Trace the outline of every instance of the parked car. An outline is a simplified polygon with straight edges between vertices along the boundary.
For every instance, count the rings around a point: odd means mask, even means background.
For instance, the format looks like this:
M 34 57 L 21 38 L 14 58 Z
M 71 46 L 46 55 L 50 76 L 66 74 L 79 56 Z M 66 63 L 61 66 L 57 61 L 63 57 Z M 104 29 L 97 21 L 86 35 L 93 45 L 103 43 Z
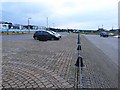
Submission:
M 104 32 L 100 32 L 100 36 L 103 37 L 108 37 L 109 36 L 108 32 L 102 31 Z
M 52 31 L 51 30 L 52 33 L 60 38 L 62 37 L 59 33 Z
M 52 40 L 59 40 L 59 37 L 51 32 L 46 30 L 39 30 L 41 31 L 36 31 L 33 36 L 34 39 L 37 40 L 43 41 Z
M 109 33 L 109 36 L 115 36 L 115 34 L 113 33 Z

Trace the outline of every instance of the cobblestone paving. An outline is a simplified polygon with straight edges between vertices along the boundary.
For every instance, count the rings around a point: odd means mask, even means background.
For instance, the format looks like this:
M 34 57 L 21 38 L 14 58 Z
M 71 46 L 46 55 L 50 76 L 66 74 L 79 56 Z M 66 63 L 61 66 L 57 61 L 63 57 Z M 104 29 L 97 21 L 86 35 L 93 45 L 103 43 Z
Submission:
M 75 88 L 78 84 L 77 79 L 76 81 L 77 76 L 76 75 L 77 69 L 74 64 L 76 63 L 77 57 L 77 35 L 72 33 L 62 38 L 58 41 L 49 41 L 45 42 L 33 40 L 32 37 L 21 37 L 18 41 L 17 39 L 13 40 L 7 39 L 9 40 L 3 40 L 2 55 L 2 87 L 5 88 Z M 109 58 L 101 51 L 97 48 L 85 38 L 86 37 L 81 36 L 81 41 L 82 49 L 81 54 L 83 57 L 83 62 L 85 66 L 82 69 L 82 78 L 83 88 L 117 88 L 118 86 L 118 73 L 114 67 L 110 67 L 112 66 L 112 64 L 107 62 Z
M 22 38 L 18 40 L 3 40 L 2 45 L 3 45 L 2 49 L 2 66 L 3 64 L 2 71 L 2 84 L 3 88 L 70 88 L 74 87 L 75 79 L 75 64 L 74 66 L 76 59 L 76 35 L 69 35 L 65 37 L 60 39 L 59 41 L 49 41 L 45 42 L 34 40 L 32 38 Z
M 83 87 L 86 88 L 116 88 L 117 90 L 118 86 L 118 68 L 116 68 L 117 66 L 114 67 L 114 65 L 108 61 L 110 61 L 109 59 L 111 58 L 109 58 L 99 49 L 83 36 L 81 36 L 82 47 L 82 51 L 81 55 L 82 54 L 85 65 L 85 68 L 84 66 L 82 73 L 83 71 L 83 79 L 82 77 L 83 81 L 82 79 L 83 83 Z

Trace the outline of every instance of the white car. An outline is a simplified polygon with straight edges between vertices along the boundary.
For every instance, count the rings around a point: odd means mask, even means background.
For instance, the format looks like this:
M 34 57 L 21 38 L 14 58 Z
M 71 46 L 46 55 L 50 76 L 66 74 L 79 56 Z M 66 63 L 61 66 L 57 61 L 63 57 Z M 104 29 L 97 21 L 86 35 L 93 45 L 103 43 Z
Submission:
M 109 36 L 114 36 L 114 33 L 109 33 Z
M 58 37 L 61 38 L 61 35 L 58 33 L 53 31 L 49 31 L 51 32 Z

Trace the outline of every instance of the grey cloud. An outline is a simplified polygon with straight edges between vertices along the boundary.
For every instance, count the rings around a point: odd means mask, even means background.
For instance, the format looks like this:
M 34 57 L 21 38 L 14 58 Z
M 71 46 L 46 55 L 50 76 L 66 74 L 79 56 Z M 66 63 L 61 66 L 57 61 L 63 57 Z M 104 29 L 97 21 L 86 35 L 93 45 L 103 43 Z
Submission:
M 46 15 L 47 16 L 50 11 L 48 7 L 46 7 L 43 5 L 39 3 L 33 3 L 29 2 L 31 3 L 25 2 L 18 2 L 20 3 L 16 2 L 4 2 L 6 3 L 2 3 L 2 19 L 5 20 L 12 21 L 13 22 L 24 23 L 24 21 L 22 22 L 23 18 L 26 19 L 24 18 L 30 17 L 39 13 L 40 13 L 40 16 L 38 16 L 38 18 L 41 17 L 44 17 Z
M 95 25 L 96 25 L 105 24 L 107 28 L 108 27 L 112 25 L 116 25 L 117 23 L 117 11 L 113 9 L 114 10 L 104 10 L 100 11 L 100 10 L 92 12 L 86 12 L 80 13 L 82 12 L 74 13 L 69 14 L 71 15 L 64 16 L 56 15 L 53 10 L 55 9 L 48 6 L 44 5 L 40 3 L 28 2 L 30 3 L 26 2 L 5 2 L 7 3 L 2 3 L 2 19 L 6 21 L 10 21 L 15 23 L 26 24 L 27 22 L 27 18 L 29 17 L 33 17 L 31 18 L 36 20 L 31 20 L 33 24 L 38 25 L 46 25 L 46 17 L 49 17 L 49 24 L 51 27 L 52 23 L 55 23 L 55 25 L 63 25 L 76 22 L 79 23 L 91 23 Z M 71 3 L 65 3 L 64 5 L 67 7 L 71 7 L 71 8 L 73 7 Z M 40 21 L 39 20 L 40 18 L 44 18 Z M 93 26 L 95 27 L 97 26 Z

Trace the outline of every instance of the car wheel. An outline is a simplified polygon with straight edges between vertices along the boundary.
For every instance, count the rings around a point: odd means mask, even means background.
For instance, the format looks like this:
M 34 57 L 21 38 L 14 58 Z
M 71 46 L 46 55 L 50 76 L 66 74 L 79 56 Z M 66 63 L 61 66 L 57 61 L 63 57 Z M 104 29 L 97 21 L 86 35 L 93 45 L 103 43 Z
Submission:
M 52 36 L 51 40 L 53 41 L 54 39 Z
M 38 37 L 34 37 L 35 40 L 38 40 Z

